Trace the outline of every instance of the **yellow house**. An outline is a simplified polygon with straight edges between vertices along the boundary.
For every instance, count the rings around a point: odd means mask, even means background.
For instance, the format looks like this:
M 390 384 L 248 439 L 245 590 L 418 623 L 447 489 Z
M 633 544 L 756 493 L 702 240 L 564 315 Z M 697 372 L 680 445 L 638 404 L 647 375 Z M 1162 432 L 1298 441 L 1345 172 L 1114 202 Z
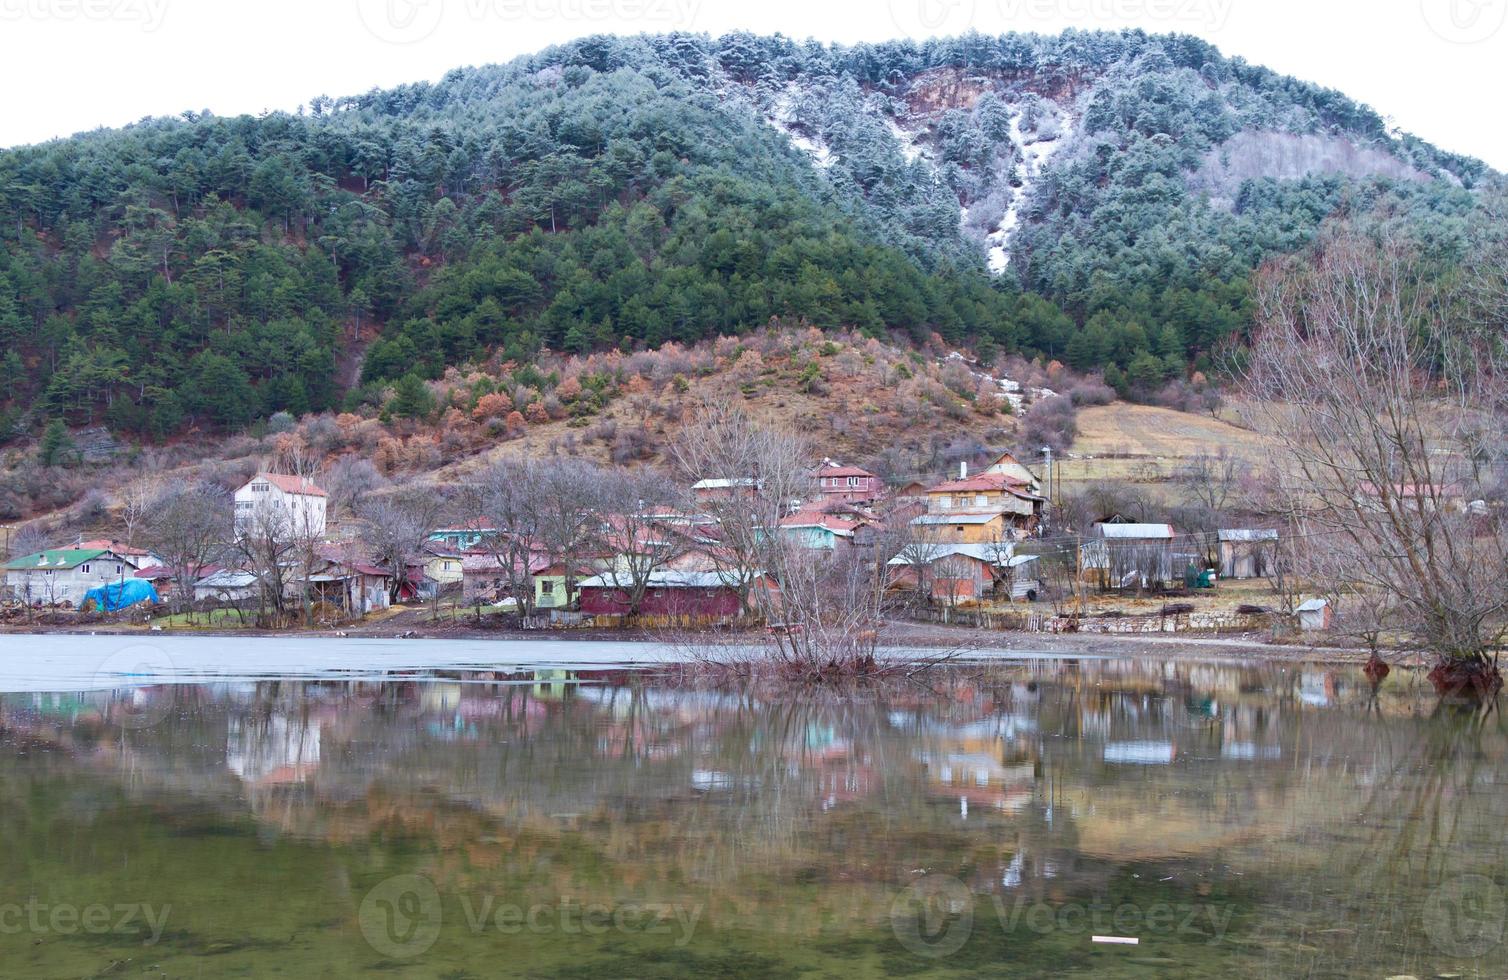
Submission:
M 424 567 L 425 576 L 442 586 L 463 582 L 462 556 L 441 546 L 437 547 L 432 543 L 425 548 Z
M 1032 484 L 1024 481 L 1014 472 L 986 472 L 970 477 L 964 465 L 958 478 L 927 489 L 928 513 L 911 521 L 913 527 L 925 531 L 934 540 L 960 543 L 980 543 L 1007 539 L 1016 533 L 1029 531 L 1037 525 L 1045 500 L 1033 491 Z M 995 464 L 1008 469 L 1019 466 L 1006 454 Z
M 999 541 L 1010 541 L 1014 536 L 1014 525 L 1011 515 L 1001 511 L 983 511 L 963 512 L 950 512 L 928 513 L 913 519 L 910 523 L 918 539 L 942 543 L 958 543 L 981 544 Z

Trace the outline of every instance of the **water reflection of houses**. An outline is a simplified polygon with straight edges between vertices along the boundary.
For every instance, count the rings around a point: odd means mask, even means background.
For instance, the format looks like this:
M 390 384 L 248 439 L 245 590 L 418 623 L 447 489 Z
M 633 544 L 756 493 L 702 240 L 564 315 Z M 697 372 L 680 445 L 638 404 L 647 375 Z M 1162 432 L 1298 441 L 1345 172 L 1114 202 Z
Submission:
M 128 793 L 151 793 L 158 811 L 210 811 L 290 837 L 320 841 L 325 860 L 348 844 L 380 849 L 389 840 L 434 839 L 432 874 L 520 894 L 563 892 L 587 898 L 638 889 L 700 889 L 746 920 L 797 931 L 817 922 L 882 921 L 895 887 L 919 867 L 946 867 L 967 853 L 980 892 L 1093 893 L 1134 862 L 1181 864 L 1333 821 L 1362 790 L 1379 743 L 1344 707 L 1357 692 L 1340 677 L 1330 707 L 1306 707 L 1299 672 L 1130 660 L 1085 661 L 1077 664 L 1016 664 L 949 673 L 930 691 L 913 685 L 847 697 L 678 689 L 626 672 L 470 672 L 387 683 L 265 683 L 197 689 L 198 702 L 176 703 L 175 724 L 82 744 L 69 759 L 107 781 L 130 772 Z M 114 693 L 70 702 L 4 699 L 0 722 L 72 734 L 111 716 Z M 1344 757 L 1335 781 L 1292 778 L 1299 757 L 1321 769 Z

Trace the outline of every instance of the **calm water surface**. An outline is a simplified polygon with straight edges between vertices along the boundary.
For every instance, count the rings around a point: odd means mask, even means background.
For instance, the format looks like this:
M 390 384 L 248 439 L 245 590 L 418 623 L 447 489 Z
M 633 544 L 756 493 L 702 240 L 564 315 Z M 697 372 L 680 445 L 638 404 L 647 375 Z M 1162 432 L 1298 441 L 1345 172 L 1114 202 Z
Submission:
M 1397 674 L 1374 695 L 1358 671 L 1137 660 L 1053 660 L 950 668 L 917 682 L 834 693 L 687 690 L 652 671 L 617 668 L 419 671 L 400 679 L 241 680 L 92 690 L 0 694 L 0 977 L 466 977 L 1245 976 L 1504 976 L 1508 735 L 1498 713 L 1444 711 L 1413 677 Z M 1139 939 L 1138 945 L 1095 943 L 1095 935 Z

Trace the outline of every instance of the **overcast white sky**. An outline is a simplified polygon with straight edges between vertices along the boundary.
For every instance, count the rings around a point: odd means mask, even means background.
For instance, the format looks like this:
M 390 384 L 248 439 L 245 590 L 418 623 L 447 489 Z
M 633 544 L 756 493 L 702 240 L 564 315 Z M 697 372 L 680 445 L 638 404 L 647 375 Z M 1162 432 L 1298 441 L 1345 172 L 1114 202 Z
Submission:
M 1424 138 L 1508 171 L 1508 131 L 1497 108 L 1508 82 L 1508 0 L 825 0 L 280 0 L 0 0 L 0 79 L 8 96 L 0 121 L 0 147 L 31 142 L 188 109 L 209 109 L 220 115 L 294 108 L 318 93 L 339 96 L 403 82 L 435 79 L 454 66 L 504 61 L 555 42 L 597 32 L 628 33 L 686 30 L 716 34 L 735 29 L 844 42 L 958 33 L 1135 27 L 1195 34 L 1253 62 L 1343 91 Z

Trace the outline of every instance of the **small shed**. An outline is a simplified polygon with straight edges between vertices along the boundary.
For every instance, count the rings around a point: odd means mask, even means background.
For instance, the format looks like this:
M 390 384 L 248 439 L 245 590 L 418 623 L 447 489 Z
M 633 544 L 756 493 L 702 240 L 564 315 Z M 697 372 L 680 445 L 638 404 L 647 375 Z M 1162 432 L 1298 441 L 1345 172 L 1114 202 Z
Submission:
M 1304 632 L 1328 630 L 1331 626 L 1333 613 L 1332 608 L 1328 600 L 1321 598 L 1314 598 L 1306 601 L 1298 606 L 1295 613 L 1299 629 Z
M 1011 601 L 1035 601 L 1043 591 L 1040 575 L 1041 567 L 1038 555 L 1015 555 L 1006 561 Z
M 257 594 L 259 583 L 257 576 L 249 572 L 230 569 L 221 569 L 193 583 L 193 597 L 195 601 L 206 601 L 210 600 L 226 603 L 232 603 L 252 598 Z
M 1217 532 L 1219 551 L 1221 577 L 1227 579 L 1245 579 L 1266 577 L 1271 574 L 1276 564 L 1276 553 L 1279 537 L 1277 529 L 1222 529 Z

